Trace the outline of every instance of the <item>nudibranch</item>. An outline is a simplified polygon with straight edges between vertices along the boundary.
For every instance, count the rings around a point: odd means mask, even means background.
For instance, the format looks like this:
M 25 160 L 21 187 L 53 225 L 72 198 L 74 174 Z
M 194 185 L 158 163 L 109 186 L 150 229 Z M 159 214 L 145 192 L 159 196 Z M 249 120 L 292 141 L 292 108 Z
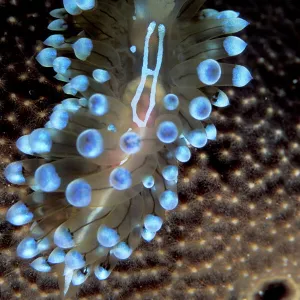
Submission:
M 224 86 L 243 87 L 252 79 L 250 72 L 243 66 L 220 63 L 220 59 L 240 54 L 247 46 L 243 40 L 231 35 L 245 28 L 249 23 L 239 17 L 239 13 L 229 10 L 220 12 L 213 9 L 200 9 L 206 0 L 63 0 L 63 7 L 50 12 L 54 19 L 47 28 L 55 32 L 44 41 L 46 47 L 35 57 L 42 66 L 54 68 L 56 79 L 65 82 L 63 90 L 69 96 L 54 108 L 49 120 L 45 125 L 18 139 L 15 146 L 22 152 L 35 158 L 9 163 L 4 172 L 6 179 L 13 184 L 28 186 L 33 192 L 9 208 L 6 217 L 7 221 L 16 226 L 32 223 L 29 235 L 18 244 L 16 252 L 19 257 L 31 260 L 31 267 L 40 272 L 57 272 L 63 298 L 73 296 L 90 275 L 94 274 L 99 280 L 106 280 L 119 260 L 128 259 L 143 239 L 149 243 L 161 228 L 165 219 L 165 210 L 174 210 L 179 202 L 177 192 L 178 164 L 186 162 L 191 158 L 191 147 L 202 148 L 211 140 L 216 140 L 217 129 L 210 119 L 212 109 L 229 105 L 228 96 L 218 88 Z

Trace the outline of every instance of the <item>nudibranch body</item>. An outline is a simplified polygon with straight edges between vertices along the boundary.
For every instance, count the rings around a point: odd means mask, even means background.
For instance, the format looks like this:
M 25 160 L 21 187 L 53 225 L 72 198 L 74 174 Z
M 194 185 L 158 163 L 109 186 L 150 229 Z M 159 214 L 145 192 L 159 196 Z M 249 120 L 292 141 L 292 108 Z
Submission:
M 178 203 L 177 187 L 178 173 L 178 162 L 187 162 L 191 156 L 190 147 L 201 148 L 217 136 L 216 128 L 210 120 L 212 108 L 229 106 L 229 98 L 218 87 L 223 86 L 244 87 L 252 78 L 248 70 L 243 66 L 218 63 L 219 59 L 240 54 L 247 46 L 239 37 L 227 36 L 245 28 L 248 24 L 238 13 L 230 10 L 221 12 L 211 9 L 200 9 L 205 1 L 199 0 L 147 0 L 124 1 L 102 0 L 63 0 L 64 8 L 56 9 L 49 14 L 56 19 L 47 27 L 55 33 L 43 42 L 47 47 L 38 54 L 37 59 L 42 66 L 51 67 L 57 72 L 56 78 L 64 82 L 64 92 L 70 96 L 55 107 L 45 127 L 34 130 L 31 134 L 20 137 L 16 144 L 20 152 L 36 157 L 9 164 L 5 170 L 6 179 L 14 184 L 29 186 L 33 192 L 10 208 L 5 216 L 9 222 L 17 226 L 32 223 L 29 236 L 20 242 L 17 248 L 17 256 L 32 260 L 31 265 L 35 270 L 42 272 L 54 272 L 58 273 L 63 297 L 75 295 L 78 287 L 93 273 L 99 280 L 107 279 L 118 261 L 127 259 L 138 246 L 142 237 L 146 241 L 151 241 L 163 225 L 166 210 L 174 210 Z

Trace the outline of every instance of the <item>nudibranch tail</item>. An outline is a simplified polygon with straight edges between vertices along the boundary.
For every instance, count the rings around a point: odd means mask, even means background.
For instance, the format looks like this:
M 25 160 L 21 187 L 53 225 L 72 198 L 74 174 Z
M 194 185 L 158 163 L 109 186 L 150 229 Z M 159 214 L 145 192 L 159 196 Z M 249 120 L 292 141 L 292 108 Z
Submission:
M 49 120 L 45 126 L 17 139 L 16 146 L 22 153 L 36 157 L 9 164 L 5 170 L 5 177 L 11 183 L 31 187 L 32 193 L 12 206 L 6 214 L 7 221 L 16 226 L 32 223 L 29 236 L 22 240 L 17 248 L 17 256 L 32 260 L 31 267 L 39 272 L 57 272 L 63 298 L 75 295 L 79 286 L 93 273 L 99 280 L 107 279 L 118 261 L 129 258 L 140 243 L 141 238 L 148 242 L 152 240 L 163 225 L 166 210 L 174 210 L 178 204 L 177 186 L 178 176 L 178 162 L 187 162 L 191 157 L 191 147 L 201 148 L 217 137 L 217 130 L 210 118 L 213 108 L 229 106 L 228 96 L 218 88 L 224 86 L 242 87 L 252 79 L 250 72 L 243 66 L 218 63 L 220 59 L 242 53 L 246 47 L 246 43 L 238 37 L 228 36 L 245 28 L 248 24 L 238 13 L 230 10 L 221 12 L 211 9 L 200 9 L 204 1 L 195 0 L 161 1 L 63 0 L 64 7 L 53 10 L 50 14 L 55 20 L 50 23 L 48 28 L 55 32 L 43 42 L 47 46 L 38 54 L 37 60 L 43 67 L 51 67 L 57 73 L 55 77 L 65 83 L 63 90 L 70 97 L 55 106 Z

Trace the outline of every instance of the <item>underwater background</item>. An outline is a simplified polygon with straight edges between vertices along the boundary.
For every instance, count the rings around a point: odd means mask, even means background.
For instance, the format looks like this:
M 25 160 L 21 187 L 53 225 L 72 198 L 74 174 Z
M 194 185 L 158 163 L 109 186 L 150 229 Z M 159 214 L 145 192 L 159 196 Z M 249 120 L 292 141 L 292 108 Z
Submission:
M 192 159 L 182 166 L 178 183 L 180 204 L 174 211 L 168 212 L 167 220 L 162 229 L 151 243 L 142 243 L 129 260 L 120 262 L 109 279 L 101 282 L 92 277 L 81 289 L 78 299 L 256 299 L 300 299 L 300 86 L 300 1 L 234 0 L 207 0 L 205 7 L 221 10 L 231 9 L 239 12 L 251 25 L 237 35 L 249 44 L 246 51 L 242 55 L 226 60 L 248 67 L 255 79 L 242 89 L 224 88 L 230 99 L 230 106 L 213 113 L 212 118 L 218 129 L 218 138 L 202 149 L 193 151 Z M 35 57 L 50 32 L 46 29 L 52 18 L 48 15 L 51 10 L 61 6 L 61 1 L 0 0 L 0 162 L 2 170 L 8 163 L 22 158 L 14 144 L 18 137 L 44 125 L 52 108 L 66 97 L 62 91 L 62 84 L 53 78 L 53 72 L 38 65 Z M 6 211 L 26 190 L 8 184 L 1 174 L 0 191 L 0 299 L 59 299 L 59 289 L 55 275 L 37 273 L 29 267 L 27 262 L 16 257 L 15 250 L 17 244 L 27 233 L 29 226 L 15 227 L 5 221 Z

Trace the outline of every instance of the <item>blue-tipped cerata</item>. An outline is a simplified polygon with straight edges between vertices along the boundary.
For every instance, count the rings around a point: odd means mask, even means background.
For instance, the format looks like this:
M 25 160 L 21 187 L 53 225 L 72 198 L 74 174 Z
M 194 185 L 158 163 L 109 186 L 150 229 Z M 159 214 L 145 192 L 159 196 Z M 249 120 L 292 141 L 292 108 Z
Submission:
M 28 208 L 23 202 L 20 201 L 16 203 L 9 208 L 6 214 L 6 220 L 10 223 L 16 226 L 21 226 L 27 224 L 31 222 L 33 218 L 33 216 L 32 212 L 30 212 Z
M 57 57 L 57 53 L 56 49 L 52 48 L 45 48 L 37 55 L 36 59 L 42 66 L 47 67 L 53 67 L 53 63 L 56 57 Z
M 133 132 L 127 132 L 121 136 L 120 141 L 120 147 L 122 150 L 123 151 L 128 154 L 133 154 L 139 152 L 141 148 L 141 139 L 139 135 L 137 133 Z
M 56 191 L 59 187 L 61 183 L 61 179 L 57 173 L 55 168 L 53 164 L 49 163 L 41 166 L 36 170 L 34 175 L 35 183 L 42 191 L 47 192 L 51 192 Z
M 170 190 L 166 190 L 160 195 L 159 200 L 160 203 L 162 207 L 166 210 L 173 210 L 178 204 L 178 195 L 174 192 Z
M 93 48 L 93 44 L 91 40 L 87 38 L 81 38 L 77 40 L 72 46 L 74 50 L 74 52 L 77 58 L 84 61 L 85 60 L 89 57 Z
M 14 184 L 21 184 L 25 183 L 25 179 L 22 172 L 23 171 L 22 162 L 14 162 L 12 163 L 11 163 L 5 168 L 4 173 L 5 178 L 10 182 Z
M 124 242 L 121 242 L 111 250 L 111 254 L 112 252 L 117 258 L 121 260 L 128 259 L 132 253 L 132 249 Z
M 78 136 L 76 144 L 77 150 L 83 157 L 90 158 L 95 158 L 99 156 L 104 150 L 103 138 L 102 137 L 99 131 L 98 131 L 94 129 L 89 129 L 84 131 Z
M 189 111 L 192 117 L 198 120 L 203 120 L 207 119 L 210 115 L 212 110 L 212 107 L 210 102 L 208 98 L 200 96 L 200 97 L 195 98 L 190 102 L 189 107 Z
M 120 238 L 120 237 L 116 230 L 108 227 L 104 225 L 103 225 L 99 227 L 97 234 L 97 239 L 100 245 L 104 246 L 105 247 L 112 247 L 116 245 L 119 242 Z
M 163 121 L 158 125 L 156 134 L 159 140 L 164 143 L 169 144 L 173 142 L 177 139 L 178 135 L 178 130 L 176 124 L 171 121 Z
M 151 215 L 153 214 L 149 214 L 145 216 L 144 221 L 144 227 L 151 232 L 156 232 L 160 230 L 162 226 L 163 222 L 163 221 L 159 216 Z
M 77 179 L 73 181 L 67 186 L 66 193 L 66 198 L 68 202 L 72 205 L 76 207 L 85 207 L 89 205 L 91 201 L 91 194 L 92 190 L 90 185 L 83 179 Z
M 96 116 L 102 116 L 106 114 L 109 110 L 109 103 L 106 96 L 102 94 L 94 94 L 89 98 L 88 105 L 90 113 Z
M 109 180 L 111 186 L 117 190 L 121 190 L 128 189 L 131 185 L 132 181 L 132 177 L 130 172 L 126 169 L 122 167 L 118 167 L 120 168 L 116 168 L 110 173 Z
M 197 69 L 197 73 L 200 81 L 206 85 L 212 85 L 216 84 L 219 80 L 221 76 L 222 71 L 221 70 L 220 64 L 215 60 L 211 59 L 208 59 L 203 61 L 198 65 Z

